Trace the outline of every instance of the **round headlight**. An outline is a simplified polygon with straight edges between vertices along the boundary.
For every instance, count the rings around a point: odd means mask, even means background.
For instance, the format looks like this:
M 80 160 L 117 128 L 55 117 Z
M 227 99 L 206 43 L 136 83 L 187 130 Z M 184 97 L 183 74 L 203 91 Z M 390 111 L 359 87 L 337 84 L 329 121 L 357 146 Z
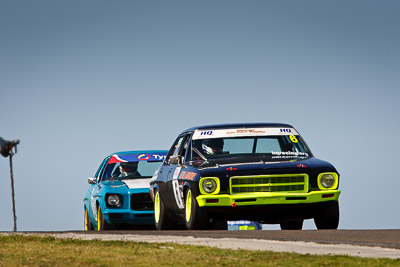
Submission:
M 111 206 L 115 206 L 119 207 L 121 205 L 121 201 L 120 196 L 115 194 L 110 194 L 112 195 L 109 195 L 107 199 L 107 203 Z
M 204 179 L 202 183 L 202 187 L 206 193 L 213 193 L 217 188 L 217 184 L 215 180 L 213 179 Z
M 321 185 L 326 188 L 330 188 L 334 186 L 335 182 L 335 177 L 331 174 L 325 174 L 321 177 L 320 181 Z

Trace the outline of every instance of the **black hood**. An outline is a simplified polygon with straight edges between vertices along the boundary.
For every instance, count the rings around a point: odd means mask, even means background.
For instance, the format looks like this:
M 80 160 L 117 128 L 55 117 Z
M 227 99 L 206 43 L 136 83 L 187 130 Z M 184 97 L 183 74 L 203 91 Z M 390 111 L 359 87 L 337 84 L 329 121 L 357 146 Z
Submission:
M 236 157 L 210 160 L 207 162 L 196 162 L 192 163 L 192 166 L 198 168 L 202 176 L 219 176 L 225 174 L 229 176 L 234 175 L 245 175 L 280 174 L 300 173 L 319 172 L 327 172 L 332 171 L 336 172 L 336 170 L 330 163 L 311 157 L 306 158 L 294 157 Z

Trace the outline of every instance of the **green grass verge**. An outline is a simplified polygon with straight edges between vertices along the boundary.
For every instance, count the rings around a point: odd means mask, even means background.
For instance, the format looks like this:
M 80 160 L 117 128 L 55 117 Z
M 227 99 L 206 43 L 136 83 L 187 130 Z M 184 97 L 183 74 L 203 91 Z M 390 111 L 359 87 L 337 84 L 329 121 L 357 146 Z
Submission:
M 400 260 L 363 258 L 343 256 L 326 256 L 304 255 L 292 253 L 282 253 L 263 251 L 236 250 L 222 249 L 200 246 L 179 245 L 168 243 L 164 244 L 120 241 L 104 241 L 96 240 L 86 241 L 74 239 L 59 239 L 51 237 L 13 235 L 5 236 L 0 235 L 0 266 L 121 266 L 150 266 L 154 267 L 163 266 L 266 266 L 400 266 Z

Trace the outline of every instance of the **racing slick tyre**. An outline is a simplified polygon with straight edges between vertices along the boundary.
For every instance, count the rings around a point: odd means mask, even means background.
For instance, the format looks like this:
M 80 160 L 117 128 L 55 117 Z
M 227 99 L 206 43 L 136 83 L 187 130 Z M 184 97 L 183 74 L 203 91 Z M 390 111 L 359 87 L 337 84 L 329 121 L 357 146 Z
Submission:
M 105 220 L 102 212 L 101 209 L 100 205 L 98 206 L 97 219 L 98 219 L 97 230 L 98 231 L 110 230 L 110 224 L 108 224 Z
M 85 206 L 84 211 L 85 209 L 84 226 L 84 230 L 86 231 L 90 231 L 94 230 L 93 224 L 91 222 L 89 218 L 88 211 Z
M 168 212 L 165 208 L 164 204 L 160 196 L 160 194 L 158 190 L 155 191 L 154 206 L 154 210 L 155 226 L 157 230 L 170 230 L 174 228 L 174 223 L 170 217 Z
M 337 201 L 331 203 L 327 206 L 320 210 L 320 212 L 314 219 L 315 224 L 318 230 L 325 229 L 332 229 L 336 230 L 338 228 L 339 222 L 339 205 Z
M 187 229 L 190 230 L 204 229 L 208 227 L 208 224 L 209 220 L 206 212 L 203 208 L 199 207 L 196 199 L 194 195 L 191 190 L 192 189 L 187 189 L 186 193 L 185 204 L 185 221 Z
M 304 220 L 292 220 L 294 221 L 290 221 L 282 223 L 280 225 L 281 230 L 302 230 Z

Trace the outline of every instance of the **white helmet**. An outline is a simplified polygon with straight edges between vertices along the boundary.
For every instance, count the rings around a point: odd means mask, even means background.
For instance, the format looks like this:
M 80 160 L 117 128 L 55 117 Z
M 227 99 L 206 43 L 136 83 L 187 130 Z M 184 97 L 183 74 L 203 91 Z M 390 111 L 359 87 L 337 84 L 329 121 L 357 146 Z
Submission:
M 202 144 L 202 148 L 203 152 L 207 155 L 213 155 L 220 154 L 222 151 L 224 143 L 223 139 L 219 138 L 215 139 L 207 139 L 203 140 Z

